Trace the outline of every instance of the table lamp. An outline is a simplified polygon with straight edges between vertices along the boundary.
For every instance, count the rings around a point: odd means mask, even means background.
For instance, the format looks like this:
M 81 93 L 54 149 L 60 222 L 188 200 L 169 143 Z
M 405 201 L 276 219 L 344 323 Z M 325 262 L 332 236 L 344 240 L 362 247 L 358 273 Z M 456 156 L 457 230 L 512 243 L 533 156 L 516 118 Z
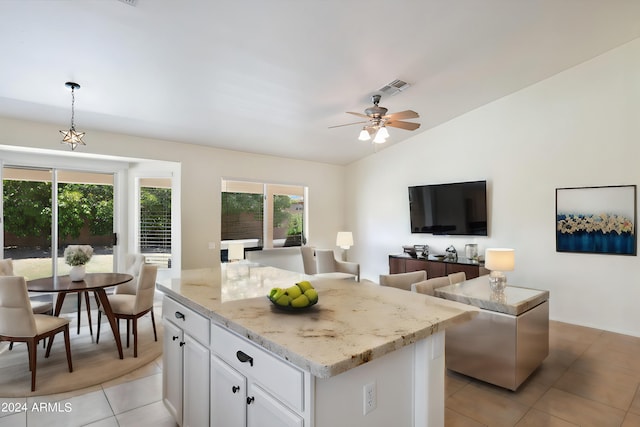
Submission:
M 349 248 L 353 245 L 353 237 L 352 232 L 344 231 L 337 232 L 336 245 L 342 248 L 344 252 L 343 253 L 343 260 L 346 260 L 346 253 Z
M 507 282 L 505 271 L 513 271 L 515 263 L 514 249 L 504 248 L 488 248 L 485 252 L 485 268 L 490 269 L 489 280 L 491 290 L 495 292 L 501 292 L 505 289 Z

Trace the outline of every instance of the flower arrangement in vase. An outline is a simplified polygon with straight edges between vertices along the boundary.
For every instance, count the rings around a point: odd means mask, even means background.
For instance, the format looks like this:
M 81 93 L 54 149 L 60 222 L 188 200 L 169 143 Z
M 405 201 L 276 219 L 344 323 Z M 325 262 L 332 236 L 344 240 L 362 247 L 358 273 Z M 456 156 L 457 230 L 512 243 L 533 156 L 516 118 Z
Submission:
M 89 261 L 93 254 L 93 248 L 89 245 L 68 245 L 64 252 L 65 263 L 72 267 L 69 273 L 69 275 L 72 281 L 80 281 L 84 280 L 85 274 L 85 266 Z

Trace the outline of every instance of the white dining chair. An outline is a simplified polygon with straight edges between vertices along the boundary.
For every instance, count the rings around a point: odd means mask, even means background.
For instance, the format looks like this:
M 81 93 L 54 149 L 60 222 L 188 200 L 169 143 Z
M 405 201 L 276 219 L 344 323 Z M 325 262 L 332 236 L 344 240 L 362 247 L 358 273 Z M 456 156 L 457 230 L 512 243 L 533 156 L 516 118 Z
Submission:
M 32 310 L 34 314 L 53 314 L 53 301 L 43 301 L 38 299 L 30 298 Z M 10 258 L 0 260 L 0 276 L 14 276 L 13 262 L 14 261 Z
M 33 313 L 24 277 L 18 276 L 1 276 L 0 281 L 0 341 L 17 342 L 26 342 L 28 351 L 29 367 L 31 374 L 31 391 L 35 391 L 36 379 L 37 351 L 37 343 L 44 339 L 49 338 L 44 358 L 49 358 L 54 336 L 63 331 L 69 372 L 73 372 L 70 347 L 69 330 L 69 319 L 48 315 Z
M 436 277 L 419 282 L 411 284 L 411 291 L 428 295 L 435 296 L 435 290 L 441 287 L 450 285 L 449 277 Z
M 411 284 L 423 281 L 427 279 L 426 271 L 421 270 L 411 272 L 381 275 L 379 277 L 379 285 L 384 286 L 393 287 L 409 291 L 411 291 Z
M 125 273 L 133 275 L 133 280 L 115 287 L 114 294 L 124 294 L 135 295 L 137 286 L 137 282 L 142 266 L 146 263 L 146 258 L 143 254 L 135 253 L 127 254 L 125 258 Z
M 153 306 L 154 297 L 157 273 L 157 265 L 147 264 L 143 264 L 138 277 L 135 295 L 127 294 L 115 294 L 107 296 L 113 313 L 116 320 L 123 319 L 127 320 L 127 346 L 129 348 L 130 320 L 133 326 L 134 348 L 134 357 L 137 357 L 138 340 L 137 321 L 141 317 L 150 311 L 153 328 L 155 341 L 157 341 L 157 336 Z M 98 323 L 96 343 L 99 343 L 100 333 L 101 317 L 105 307 L 101 305 L 98 312 Z

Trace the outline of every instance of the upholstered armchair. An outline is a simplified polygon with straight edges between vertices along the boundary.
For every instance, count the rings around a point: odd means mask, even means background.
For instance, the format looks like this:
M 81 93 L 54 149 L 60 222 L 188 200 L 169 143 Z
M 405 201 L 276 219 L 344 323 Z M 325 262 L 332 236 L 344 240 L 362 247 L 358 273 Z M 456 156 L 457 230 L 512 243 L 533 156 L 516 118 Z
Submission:
M 330 249 L 315 249 L 315 261 L 316 271 L 315 276 L 321 278 L 330 278 L 354 280 L 360 282 L 360 267 L 358 263 L 343 261 L 336 259 L 335 256 L 334 251 Z M 303 263 L 305 263 L 305 273 L 307 270 L 307 265 L 304 260 L 304 251 L 303 253 Z M 314 248 L 307 249 L 307 253 Z M 312 270 L 312 264 L 308 267 Z

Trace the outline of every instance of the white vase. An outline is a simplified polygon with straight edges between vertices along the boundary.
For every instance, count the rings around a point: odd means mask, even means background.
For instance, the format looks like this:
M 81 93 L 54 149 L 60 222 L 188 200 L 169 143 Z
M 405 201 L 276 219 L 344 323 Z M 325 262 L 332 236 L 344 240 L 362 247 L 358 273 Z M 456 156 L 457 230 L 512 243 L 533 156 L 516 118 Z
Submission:
M 78 266 L 72 266 L 70 271 L 69 274 L 71 281 L 75 282 L 84 280 L 85 274 L 85 265 L 80 265 Z

